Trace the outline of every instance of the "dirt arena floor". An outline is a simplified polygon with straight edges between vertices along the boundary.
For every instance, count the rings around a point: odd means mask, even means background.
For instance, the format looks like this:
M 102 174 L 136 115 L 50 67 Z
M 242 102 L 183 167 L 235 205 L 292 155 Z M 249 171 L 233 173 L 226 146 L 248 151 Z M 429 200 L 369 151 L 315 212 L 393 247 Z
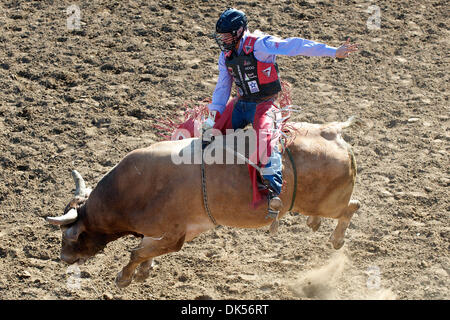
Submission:
M 414 299 L 450 299 L 449 150 L 449 8 L 447 1 L 316 1 L 312 0 L 224 1 L 62 1 L 54 0 L 33 1 L 1 0 L 0 8 L 0 299 Z M 58 227 L 46 223 L 45 216 L 60 215 L 75 191 L 70 171 L 77 168 L 91 187 L 130 151 L 161 140 L 155 125 L 162 119 L 180 117 L 183 103 L 210 99 L 218 76 L 217 61 L 219 50 L 211 36 L 218 16 L 227 6 L 234 6 L 247 12 L 250 30 L 258 29 L 284 38 L 298 36 L 338 47 L 349 37 L 360 45 L 360 51 L 344 61 L 323 57 L 278 57 L 281 77 L 291 83 L 293 102 L 304 110 L 292 120 L 320 123 L 345 120 L 353 114 L 362 119 L 366 125 L 346 130 L 344 137 L 353 147 L 358 167 L 358 176 L 353 198 L 361 201 L 362 206 L 351 222 L 344 246 L 336 252 L 327 241 L 337 222 L 326 218 L 315 234 L 306 225 L 306 217 L 292 212 L 283 218 L 277 235 L 270 237 L 267 229 L 240 229 L 218 227 L 185 244 L 181 251 L 156 258 L 156 267 L 147 281 L 119 290 L 114 283 L 115 276 L 128 261 L 130 252 L 140 241 L 130 236 L 109 244 L 104 251 L 77 269 L 60 262 L 61 233 Z M 77 12 L 67 14 L 67 8 L 73 4 L 79 5 L 80 29 L 76 30 Z M 369 5 L 379 9 L 379 29 L 377 25 L 377 10 L 369 10 Z

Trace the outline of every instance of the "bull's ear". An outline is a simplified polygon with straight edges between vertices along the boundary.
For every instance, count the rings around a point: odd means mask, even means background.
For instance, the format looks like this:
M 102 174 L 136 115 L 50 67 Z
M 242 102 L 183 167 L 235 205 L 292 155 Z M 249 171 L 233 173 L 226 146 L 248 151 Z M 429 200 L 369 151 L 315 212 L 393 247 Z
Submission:
M 80 221 L 79 221 L 66 230 L 64 234 L 66 239 L 70 241 L 77 241 L 79 236 L 85 229 L 84 224 Z

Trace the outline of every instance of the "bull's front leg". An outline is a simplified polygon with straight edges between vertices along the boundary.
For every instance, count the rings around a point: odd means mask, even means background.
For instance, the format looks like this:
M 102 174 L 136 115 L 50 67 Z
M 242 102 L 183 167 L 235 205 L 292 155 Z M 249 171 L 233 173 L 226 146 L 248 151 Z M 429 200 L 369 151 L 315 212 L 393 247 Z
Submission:
M 151 267 L 152 263 L 152 258 L 171 252 L 178 251 L 182 248 L 185 238 L 184 232 L 181 236 L 178 234 L 169 235 L 157 240 L 155 238 L 145 237 L 138 248 L 132 251 L 129 262 L 118 274 L 115 281 L 116 285 L 120 288 L 123 288 L 129 285 L 132 281 L 135 275 L 135 271 L 138 266 L 141 265 L 140 270 L 138 273 L 138 279 L 146 278 Z
M 126 287 L 132 282 L 137 266 L 149 259 L 148 258 L 144 256 L 140 255 L 144 252 L 139 252 L 140 248 L 134 250 L 131 254 L 130 260 L 129 262 L 118 274 L 115 281 L 117 287 L 122 288 Z

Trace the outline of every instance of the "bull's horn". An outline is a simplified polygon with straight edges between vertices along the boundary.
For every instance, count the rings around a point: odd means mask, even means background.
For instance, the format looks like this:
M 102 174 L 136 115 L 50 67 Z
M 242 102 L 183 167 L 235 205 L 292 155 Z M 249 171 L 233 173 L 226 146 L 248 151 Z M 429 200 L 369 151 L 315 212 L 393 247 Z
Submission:
M 80 196 L 84 197 L 86 194 L 86 185 L 80 173 L 76 170 L 72 170 L 72 176 L 76 185 L 75 197 L 76 196 Z
M 75 208 L 71 208 L 65 215 L 58 217 L 47 217 L 46 220 L 50 223 L 56 225 L 64 225 L 72 223 L 76 221 L 78 216 L 77 211 Z

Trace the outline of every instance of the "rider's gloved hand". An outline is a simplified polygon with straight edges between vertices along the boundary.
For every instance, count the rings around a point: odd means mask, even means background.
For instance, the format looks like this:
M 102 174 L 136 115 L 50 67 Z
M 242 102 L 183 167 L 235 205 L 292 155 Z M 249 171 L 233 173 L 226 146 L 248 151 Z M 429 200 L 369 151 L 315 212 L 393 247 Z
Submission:
M 210 109 L 209 114 L 208 118 L 204 121 L 202 128 L 204 132 L 205 131 L 209 129 L 213 128 L 214 124 L 215 124 L 215 120 L 217 112 L 218 111 L 211 111 Z

